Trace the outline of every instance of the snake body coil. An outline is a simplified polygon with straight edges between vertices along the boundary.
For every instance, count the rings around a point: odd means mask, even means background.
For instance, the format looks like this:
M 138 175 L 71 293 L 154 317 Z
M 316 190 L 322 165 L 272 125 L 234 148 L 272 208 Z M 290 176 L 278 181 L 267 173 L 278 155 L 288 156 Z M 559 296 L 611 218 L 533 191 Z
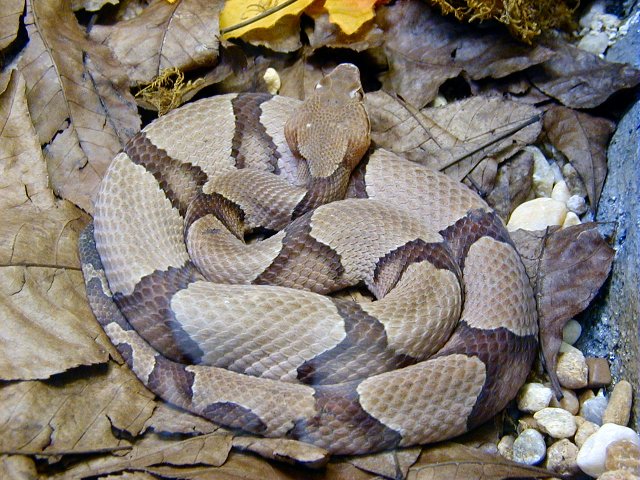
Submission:
M 452 438 L 485 421 L 505 407 L 526 378 L 536 351 L 537 328 L 534 298 L 524 268 L 500 219 L 476 194 L 451 179 L 382 150 L 369 151 L 369 126 L 356 67 L 342 64 L 320 82 L 313 96 L 305 102 L 263 94 L 224 95 L 194 102 L 155 121 L 138 134 L 114 160 L 104 178 L 95 205 L 94 224 L 82 234 L 80 250 L 89 300 L 98 321 L 140 380 L 161 398 L 220 424 L 259 435 L 300 439 L 339 454 L 362 453 Z M 374 301 L 355 301 L 343 292 L 358 287 L 367 289 Z

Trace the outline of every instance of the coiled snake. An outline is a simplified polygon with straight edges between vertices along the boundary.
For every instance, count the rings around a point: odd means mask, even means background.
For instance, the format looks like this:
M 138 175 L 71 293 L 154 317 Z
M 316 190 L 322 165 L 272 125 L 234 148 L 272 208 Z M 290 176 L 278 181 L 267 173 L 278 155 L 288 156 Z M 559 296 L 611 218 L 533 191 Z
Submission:
M 271 437 L 286 437 L 312 443 L 338 454 L 356 454 L 447 439 L 460 434 L 492 417 L 512 399 L 528 374 L 538 344 L 535 301 L 523 265 L 500 219 L 481 198 L 458 182 L 382 150 L 370 149 L 370 129 L 357 67 L 345 63 L 326 76 L 306 102 L 258 93 L 219 96 L 194 102 L 156 120 L 134 137 L 108 168 L 96 200 L 93 224 L 81 235 L 80 250 L 89 301 L 98 321 L 139 379 L 162 399 L 230 428 Z M 356 301 L 343 293 L 355 287 L 370 292 Z

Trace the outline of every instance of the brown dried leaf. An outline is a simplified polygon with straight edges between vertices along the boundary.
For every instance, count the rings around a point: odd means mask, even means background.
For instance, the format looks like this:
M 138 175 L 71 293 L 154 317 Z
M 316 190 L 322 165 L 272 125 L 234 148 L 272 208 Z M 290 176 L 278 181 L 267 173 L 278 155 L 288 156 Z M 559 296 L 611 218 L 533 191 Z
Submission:
M 2 14 L 0 14 L 0 50 L 2 50 L 15 40 L 17 35 L 21 16 L 23 12 L 25 0 L 3 0 L 2 5 Z
M 265 458 L 302 466 L 310 468 L 319 468 L 325 465 L 329 460 L 330 456 L 328 451 L 322 448 L 309 444 L 293 440 L 273 438 L 266 438 L 243 436 L 238 436 L 233 439 L 233 447 L 243 451 L 247 451 L 255 453 Z
M 532 184 L 533 164 L 533 154 L 529 151 L 523 150 L 503 163 L 499 168 L 494 187 L 488 194 L 485 199 L 490 206 L 506 221 L 509 217 L 514 208 L 527 199 L 530 193 Z
M 87 376 L 78 378 L 78 370 L 61 374 L 47 381 L 26 381 L 0 385 L 0 428 L 4 433 L 0 437 L 0 451 L 25 454 L 64 454 L 93 452 L 128 445 L 127 441 L 116 438 L 113 432 L 114 428 L 136 436 L 154 409 L 153 394 L 147 391 L 128 368 L 110 362 L 103 368 L 92 368 Z
M 92 198 L 111 159 L 139 128 L 140 122 L 133 97 L 129 94 L 126 81 L 107 48 L 89 41 L 70 10 L 69 3 L 62 0 L 33 1 L 28 0 L 26 22 L 29 39 L 18 66 L 26 80 L 29 110 L 41 144 L 48 144 L 45 151 L 51 183 L 57 194 L 72 201 L 88 212 L 93 211 Z
M 0 455 L 0 478 L 12 480 L 36 480 L 38 476 L 34 460 L 30 457 L 18 455 Z
M 13 71 L 4 91 L 0 96 L 0 172 L 0 225 L 0 315 L 4 319 L 0 324 L 0 379 L 7 380 L 47 378 L 52 375 L 80 365 L 88 365 L 108 361 L 109 352 L 116 353 L 96 322 L 86 321 L 93 317 L 86 299 L 77 251 L 77 241 L 79 233 L 88 221 L 88 216 L 68 201 L 56 199 L 48 185 L 47 171 L 35 130 L 30 122 L 25 93 L 25 82 L 18 71 Z
M 380 479 L 380 477 L 372 475 L 357 468 L 346 461 L 342 460 L 329 462 L 323 470 L 313 470 L 290 465 L 283 463 L 271 462 L 256 456 L 232 451 L 224 465 L 217 467 L 200 467 L 196 466 L 179 468 L 171 466 L 162 466 L 150 467 L 146 470 L 164 478 L 170 478 L 196 480 L 296 480 L 363 480 Z
M 612 94 L 618 90 L 632 87 L 640 83 L 640 71 L 628 65 L 609 62 L 600 58 L 596 55 L 582 50 L 563 40 L 558 36 L 549 36 L 544 44 L 555 51 L 555 55 L 533 71 L 530 77 L 535 86 L 548 95 L 558 100 L 566 106 L 573 108 L 592 108 L 601 104 Z
M 311 48 L 315 50 L 322 47 L 341 48 L 346 48 L 358 52 L 381 46 L 384 39 L 384 33 L 380 27 L 374 22 L 369 22 L 364 25 L 353 34 L 349 35 L 344 34 L 338 25 L 330 21 L 329 15 L 320 3 L 315 3 L 305 10 L 305 14 L 309 16 L 313 19 L 313 25 L 305 27 L 305 32 Z
M 195 435 L 206 434 L 216 432 L 220 433 L 226 431 L 208 420 L 190 413 L 166 403 L 159 403 L 154 411 L 152 416 L 148 419 L 144 426 L 143 432 L 151 431 L 162 434 L 170 434 Z
M 320 67 L 309 62 L 303 57 L 292 65 L 284 68 L 279 72 L 281 80 L 280 95 L 287 96 L 303 100 L 315 89 L 315 86 L 321 78 L 329 72 L 338 63 L 328 62 Z
M 91 32 L 91 37 L 109 46 L 118 60 L 127 67 L 130 80 L 133 84 L 149 83 L 164 70 L 171 68 L 177 68 L 183 71 L 215 64 L 218 57 L 219 40 L 218 35 L 218 17 L 222 2 L 206 0 L 182 0 L 171 3 L 164 0 L 156 0 L 139 15 L 131 19 L 109 26 L 95 25 Z
M 519 464 L 508 460 L 497 454 L 491 454 L 459 444 L 451 442 L 448 442 L 431 447 L 426 447 L 416 464 L 410 468 L 407 480 L 499 480 L 506 479 L 525 478 L 529 479 L 554 477 L 554 473 L 540 468 Z
M 418 112 L 391 95 L 381 92 L 374 92 L 366 95 L 366 102 L 372 125 L 372 138 L 376 145 L 390 150 L 411 160 L 444 172 L 461 181 L 481 160 L 489 155 L 499 161 L 512 155 L 518 150 L 536 139 L 541 127 L 539 112 L 535 107 L 497 98 L 474 97 L 437 108 L 427 108 Z
M 231 449 L 231 435 L 209 434 L 178 441 L 153 436 L 144 438 L 133 446 L 130 452 L 121 457 L 109 456 L 92 459 L 78 465 L 65 473 L 65 477 L 80 478 L 91 476 L 109 474 L 132 470 L 141 470 L 145 471 L 150 467 L 160 465 L 185 466 L 189 467 L 194 465 L 211 466 L 217 467 L 224 464 Z
M 586 187 L 592 208 L 596 209 L 606 176 L 607 170 L 607 162 L 606 153 L 609 139 L 615 128 L 615 124 L 611 121 L 561 106 L 554 106 L 545 112 L 544 119 L 544 128 L 550 141 L 558 150 L 564 154 L 579 174 Z
M 385 31 L 384 49 L 389 61 L 389 71 L 384 80 L 385 87 L 399 95 L 417 108 L 421 108 L 434 99 L 439 88 L 446 80 L 455 77 L 464 72 L 474 79 L 490 77 L 499 78 L 540 63 L 550 58 L 553 52 L 542 46 L 529 47 L 517 42 L 501 31 L 471 29 L 439 14 L 423 2 L 415 0 L 404 0 L 379 10 L 378 22 Z
M 368 455 L 362 455 L 349 458 L 348 461 L 355 466 L 361 469 L 390 479 L 403 478 L 407 476 L 409 469 L 417 460 L 422 450 L 421 446 L 410 448 L 400 449 Z
M 538 311 L 542 354 L 548 374 L 559 392 L 559 383 L 555 374 L 557 356 L 562 339 L 562 330 L 568 320 L 585 309 L 598 292 L 608 276 L 613 260 L 615 252 L 600 234 L 595 223 L 586 223 L 550 232 L 531 232 L 520 230 L 510 233 L 521 256 L 533 285 L 536 296 Z

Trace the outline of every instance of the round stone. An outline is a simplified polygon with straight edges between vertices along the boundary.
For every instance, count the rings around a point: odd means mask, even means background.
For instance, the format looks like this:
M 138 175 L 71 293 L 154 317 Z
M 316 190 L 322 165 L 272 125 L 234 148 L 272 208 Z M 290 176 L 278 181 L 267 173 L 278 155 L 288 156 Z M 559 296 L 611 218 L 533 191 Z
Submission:
M 577 389 L 586 387 L 588 380 L 588 368 L 583 354 L 578 352 L 568 351 L 565 353 L 559 353 L 558 358 L 556 372 L 561 385 L 566 388 L 571 389 Z
M 563 341 L 571 345 L 575 344 L 575 343 L 579 338 L 582 332 L 582 328 L 580 323 L 573 319 L 570 319 L 566 324 L 563 329 L 562 335 Z
M 525 383 L 520 390 L 517 397 L 517 402 L 519 410 L 532 413 L 540 410 L 548 406 L 554 392 L 549 388 L 540 383 Z
M 577 428 L 573 415 L 569 412 L 560 408 L 547 407 L 535 413 L 534 417 L 537 422 L 540 429 L 543 433 L 546 433 L 552 437 L 558 439 L 572 437 L 575 433 Z
M 561 390 L 563 395 L 562 399 L 558 401 L 554 395 L 549 404 L 550 407 L 554 407 L 561 408 L 569 412 L 573 415 L 577 415 L 580 407 L 579 403 L 578 398 L 575 393 L 571 390 L 566 389 L 562 388 Z
M 583 472 L 594 477 L 601 475 L 605 470 L 606 452 L 608 447 L 613 443 L 620 440 L 627 440 L 631 442 L 635 445 L 640 445 L 640 438 L 637 433 L 630 428 L 610 423 L 603 425 L 585 441 L 579 451 L 577 459 L 577 464 Z
M 546 453 L 546 446 L 543 435 L 535 429 L 527 429 L 520 434 L 515 440 L 512 449 L 512 458 L 514 462 L 530 465 L 534 465 L 538 464 L 544 460 Z
M 574 475 L 579 472 L 579 468 L 577 464 L 578 447 L 567 439 L 561 439 L 548 446 L 545 465 L 547 469 L 557 473 L 569 475 Z
M 513 445 L 515 440 L 515 436 L 511 435 L 504 435 L 500 440 L 497 446 L 498 452 L 502 456 L 507 459 L 512 460 L 513 454 Z

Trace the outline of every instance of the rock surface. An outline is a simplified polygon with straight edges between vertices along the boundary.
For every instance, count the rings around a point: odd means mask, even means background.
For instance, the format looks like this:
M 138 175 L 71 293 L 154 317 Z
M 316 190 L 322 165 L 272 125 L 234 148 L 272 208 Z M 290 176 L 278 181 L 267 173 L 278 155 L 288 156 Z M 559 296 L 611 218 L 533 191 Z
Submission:
M 582 318 L 584 331 L 577 345 L 590 356 L 611 358 L 611 371 L 614 379 L 626 378 L 632 385 L 640 385 L 639 365 L 640 361 L 637 320 L 640 316 L 640 262 L 640 176 L 636 174 L 640 169 L 640 102 L 636 102 L 622 118 L 610 144 L 608 155 L 608 173 L 595 220 L 614 223 L 617 228 L 613 246 L 617 251 L 610 280 L 603 290 L 600 300 Z M 626 14 L 632 21 L 625 36 L 621 37 L 607 52 L 607 60 L 617 62 L 626 62 L 640 67 L 640 6 L 639 2 L 629 2 L 626 7 L 634 9 Z M 634 406 L 633 425 L 636 430 L 640 430 L 640 388 L 634 391 Z

